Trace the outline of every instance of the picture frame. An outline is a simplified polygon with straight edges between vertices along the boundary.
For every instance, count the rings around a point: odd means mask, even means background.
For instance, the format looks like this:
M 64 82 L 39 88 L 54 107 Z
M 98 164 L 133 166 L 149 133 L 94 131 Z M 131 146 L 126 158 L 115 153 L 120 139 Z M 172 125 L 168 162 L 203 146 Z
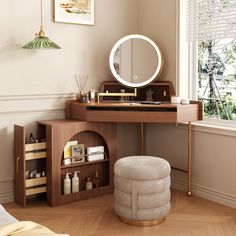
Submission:
M 71 149 L 72 163 L 78 163 L 85 162 L 85 151 L 84 144 L 78 144 L 74 145 L 71 145 Z
M 55 22 L 66 23 L 78 24 L 89 25 L 94 25 L 94 0 L 54 0 L 54 20 Z
M 71 146 L 79 144 L 78 143 L 78 141 L 74 140 L 76 141 L 68 141 L 65 146 L 64 149 L 64 165 L 70 165 L 71 163 L 71 159 L 72 155 L 71 150 Z

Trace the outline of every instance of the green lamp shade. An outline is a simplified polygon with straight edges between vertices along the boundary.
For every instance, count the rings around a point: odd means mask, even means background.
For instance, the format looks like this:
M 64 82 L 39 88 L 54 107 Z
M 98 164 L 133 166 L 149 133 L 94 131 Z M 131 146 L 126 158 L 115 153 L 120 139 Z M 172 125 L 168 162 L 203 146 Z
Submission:
M 44 49 L 61 49 L 61 47 L 59 46 L 48 38 L 49 37 L 41 36 L 37 36 L 37 37 L 22 47 L 25 49 L 33 49 L 37 50 Z

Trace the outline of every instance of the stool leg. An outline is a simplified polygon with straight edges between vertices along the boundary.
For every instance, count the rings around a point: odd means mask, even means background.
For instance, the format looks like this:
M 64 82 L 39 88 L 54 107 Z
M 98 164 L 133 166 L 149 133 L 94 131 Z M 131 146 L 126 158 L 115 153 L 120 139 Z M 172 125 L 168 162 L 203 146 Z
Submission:
M 192 131 L 191 122 L 188 122 L 188 190 L 187 195 L 190 196 L 192 195 L 191 189 L 192 173 Z

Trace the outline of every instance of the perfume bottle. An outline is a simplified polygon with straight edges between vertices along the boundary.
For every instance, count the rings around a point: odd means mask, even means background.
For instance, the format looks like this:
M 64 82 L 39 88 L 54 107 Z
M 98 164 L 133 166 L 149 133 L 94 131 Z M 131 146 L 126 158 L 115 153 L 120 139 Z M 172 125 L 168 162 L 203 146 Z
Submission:
M 93 188 L 92 178 L 91 177 L 87 177 L 86 180 L 86 190 L 94 189 Z
M 98 171 L 95 172 L 94 184 L 94 188 L 96 188 L 100 187 L 100 179 Z
M 96 89 L 92 88 L 90 90 L 90 101 L 91 103 L 95 103 L 96 101 L 96 95 L 95 90 Z

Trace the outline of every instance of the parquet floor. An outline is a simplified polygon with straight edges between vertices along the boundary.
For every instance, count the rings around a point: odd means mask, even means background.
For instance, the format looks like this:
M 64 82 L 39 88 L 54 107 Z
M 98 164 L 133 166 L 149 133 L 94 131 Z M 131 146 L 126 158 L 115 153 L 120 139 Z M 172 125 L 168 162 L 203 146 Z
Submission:
M 41 202 L 36 202 L 32 203 L 25 209 L 14 203 L 9 203 L 4 205 L 8 212 L 20 220 L 31 220 L 46 226 L 57 233 L 68 233 L 72 236 L 141 236 L 145 235 L 150 236 L 230 236 L 236 236 L 236 209 L 229 208 L 194 196 L 188 197 L 182 192 L 172 190 L 171 207 L 171 212 L 166 221 L 160 225 L 152 227 L 140 227 L 130 226 L 120 222 L 118 218 L 113 211 L 113 196 L 109 195 L 69 204 L 53 208 Z

